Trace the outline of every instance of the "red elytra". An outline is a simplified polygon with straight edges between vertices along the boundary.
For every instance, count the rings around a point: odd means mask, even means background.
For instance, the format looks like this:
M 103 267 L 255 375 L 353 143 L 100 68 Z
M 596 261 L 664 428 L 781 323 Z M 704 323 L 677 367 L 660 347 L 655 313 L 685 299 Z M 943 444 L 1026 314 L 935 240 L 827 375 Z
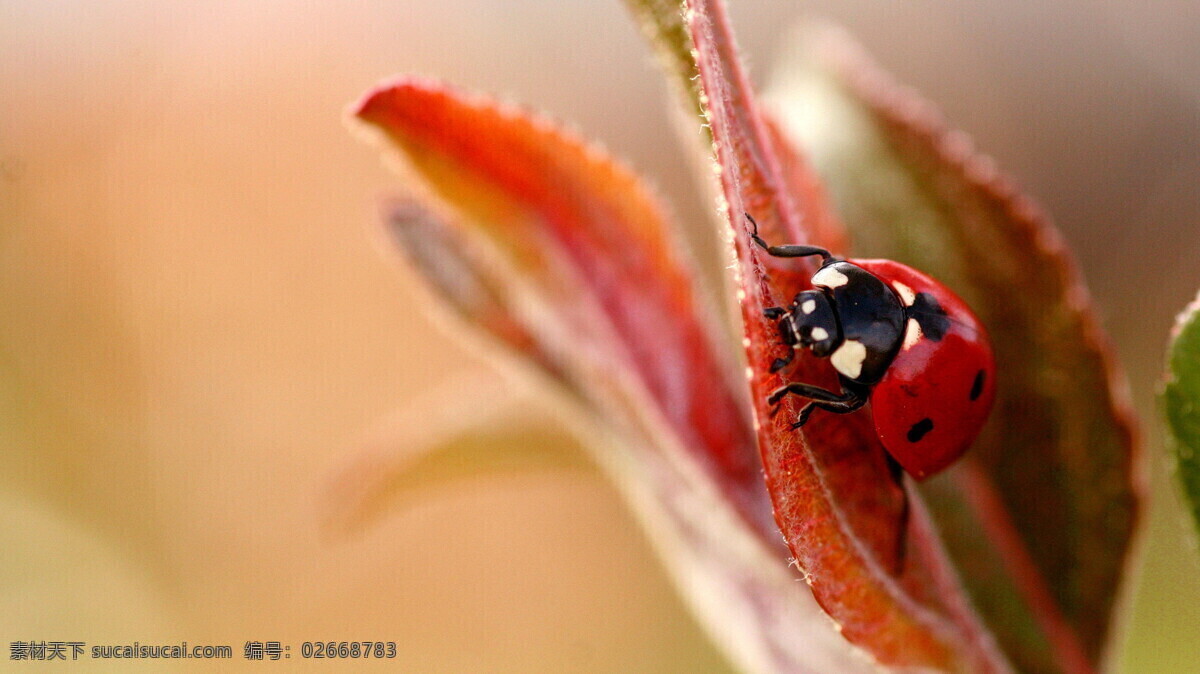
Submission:
M 909 331 L 921 329 L 916 319 L 909 317 L 904 341 L 884 376 L 872 390 L 870 400 L 876 431 L 884 447 L 907 472 L 918 479 L 924 479 L 947 468 L 968 449 L 988 418 L 995 396 L 995 365 L 993 352 L 985 329 L 964 301 L 933 278 L 908 266 L 889 260 L 851 260 L 884 281 L 904 300 L 906 295 L 928 293 L 936 298 L 948 321 L 944 334 L 937 341 L 922 333 L 913 338 Z

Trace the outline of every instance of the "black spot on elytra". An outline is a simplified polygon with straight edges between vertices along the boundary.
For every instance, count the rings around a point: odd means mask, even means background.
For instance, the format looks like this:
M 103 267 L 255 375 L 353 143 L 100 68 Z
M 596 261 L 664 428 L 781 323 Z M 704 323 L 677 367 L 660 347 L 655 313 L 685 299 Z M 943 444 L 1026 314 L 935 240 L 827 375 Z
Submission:
M 985 380 L 985 371 L 981 369 L 976 375 L 970 392 L 970 401 L 976 401 L 982 393 Z
M 924 336 L 936 342 L 941 340 L 949 329 L 950 323 L 945 311 L 931 293 L 921 292 L 916 295 L 913 305 L 907 309 L 908 314 L 917 321 Z
M 934 425 L 931 419 L 925 418 L 912 426 L 909 430 L 906 436 L 909 442 L 914 443 L 920 441 L 926 434 L 932 430 Z

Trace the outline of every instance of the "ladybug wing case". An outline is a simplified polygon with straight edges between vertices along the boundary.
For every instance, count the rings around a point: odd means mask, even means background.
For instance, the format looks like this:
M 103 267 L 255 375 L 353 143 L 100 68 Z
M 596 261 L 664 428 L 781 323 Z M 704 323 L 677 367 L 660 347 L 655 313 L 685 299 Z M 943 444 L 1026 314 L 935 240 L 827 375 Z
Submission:
M 871 407 L 879 439 L 896 461 L 915 478 L 924 479 L 947 467 L 967 450 L 988 418 L 995 394 L 995 363 L 986 331 L 964 301 L 934 279 L 905 265 L 889 260 L 854 260 L 856 264 L 879 276 L 895 290 L 905 307 L 906 321 L 904 340 L 890 367 L 871 394 Z

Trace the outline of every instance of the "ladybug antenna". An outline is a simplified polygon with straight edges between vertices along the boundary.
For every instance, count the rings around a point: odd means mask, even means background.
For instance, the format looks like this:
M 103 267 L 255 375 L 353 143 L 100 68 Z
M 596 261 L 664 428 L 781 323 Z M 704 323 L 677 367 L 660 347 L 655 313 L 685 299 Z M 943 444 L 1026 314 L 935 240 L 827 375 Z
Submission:
M 757 223 L 749 213 L 743 213 L 752 225 L 751 239 L 768 253 L 773 256 L 786 258 L 818 255 L 822 257 L 823 263 L 828 262 L 833 257 L 828 250 L 815 246 L 793 244 L 772 246 L 759 236 Z

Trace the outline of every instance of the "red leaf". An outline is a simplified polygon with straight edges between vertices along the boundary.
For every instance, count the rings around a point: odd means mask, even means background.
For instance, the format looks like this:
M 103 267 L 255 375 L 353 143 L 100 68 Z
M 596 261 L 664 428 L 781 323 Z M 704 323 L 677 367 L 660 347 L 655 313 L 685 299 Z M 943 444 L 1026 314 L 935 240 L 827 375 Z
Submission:
M 406 155 L 438 195 L 460 206 L 526 274 L 540 279 L 540 290 L 553 298 L 550 310 L 560 314 L 544 317 L 581 346 L 590 344 L 608 352 L 617 362 L 627 362 L 688 449 L 702 459 L 732 493 L 748 518 L 761 519 L 761 477 L 753 455 L 746 451 L 749 435 L 748 421 L 729 382 L 730 366 L 707 326 L 696 319 L 708 313 L 698 308 L 689 269 L 680 262 L 681 252 L 669 247 L 661 212 L 630 173 L 575 139 L 512 109 L 454 94 L 439 84 L 409 78 L 370 92 L 354 114 L 383 131 Z
M 818 601 L 841 625 L 844 635 L 886 665 L 1003 672 L 1008 666 L 974 613 L 913 491 L 913 523 L 903 559 L 898 553 L 903 495 L 894 487 L 883 453 L 866 414 L 815 416 L 801 434 L 789 428 L 797 407 L 786 399 L 780 414 L 772 418 L 765 397 L 783 381 L 769 370 L 781 347 L 775 326 L 762 313 L 802 286 L 795 272 L 786 278 L 776 264 L 765 270 L 750 239 L 743 212 L 752 212 L 767 237 L 805 231 L 805 220 L 818 220 L 820 204 L 798 203 L 783 189 L 780 162 L 742 71 L 722 4 L 716 0 L 697 0 L 689 3 L 686 18 L 694 45 L 730 223 L 734 231 L 740 274 L 740 297 L 747 338 L 747 354 L 753 374 L 751 387 L 760 428 L 760 446 L 777 520 Z M 791 376 L 818 385 L 834 382 L 826 366 L 804 361 Z M 810 274 L 811 266 L 795 261 L 794 269 Z M 793 237 L 789 242 L 805 243 L 805 238 Z

